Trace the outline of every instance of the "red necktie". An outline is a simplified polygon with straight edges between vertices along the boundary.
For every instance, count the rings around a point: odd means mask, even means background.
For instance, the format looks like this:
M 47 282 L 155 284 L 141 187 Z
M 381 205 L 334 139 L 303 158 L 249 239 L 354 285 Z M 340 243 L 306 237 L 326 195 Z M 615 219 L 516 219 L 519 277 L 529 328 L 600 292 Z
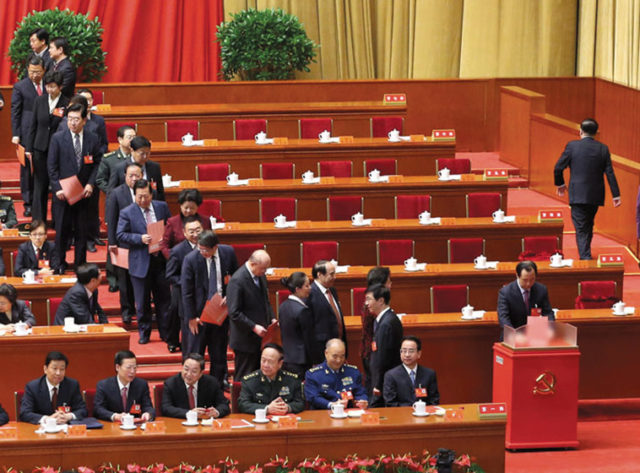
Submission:
M 530 310 L 529 303 L 529 290 L 525 290 L 524 293 L 524 299 L 525 307 L 528 314 Z
M 123 409 L 123 412 L 126 412 L 127 404 L 127 387 L 123 387 L 121 393 Z
M 42 95 L 42 88 L 39 82 L 36 86 L 36 90 L 39 97 L 40 96 Z
M 196 407 L 195 404 L 195 398 L 193 392 L 193 385 L 190 385 L 188 388 L 189 405 L 190 409 L 194 409 Z
M 57 407 L 58 389 L 57 387 L 53 387 L 52 389 L 53 395 L 52 393 L 51 403 L 54 411 L 55 411 Z

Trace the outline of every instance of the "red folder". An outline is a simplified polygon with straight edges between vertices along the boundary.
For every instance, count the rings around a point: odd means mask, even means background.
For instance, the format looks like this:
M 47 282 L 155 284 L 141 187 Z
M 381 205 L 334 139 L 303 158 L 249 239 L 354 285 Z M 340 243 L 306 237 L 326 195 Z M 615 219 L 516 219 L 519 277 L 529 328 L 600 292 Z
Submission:
M 266 333 L 262 339 L 261 344 L 261 348 L 265 346 L 268 343 L 275 343 L 281 345 L 282 341 L 281 340 L 281 334 L 279 325 L 277 321 L 268 326 Z
M 60 179 L 60 183 L 65 198 L 69 205 L 73 205 L 82 199 L 84 195 L 84 188 L 78 179 L 76 175 L 74 175 L 67 178 Z
M 160 245 L 163 238 L 164 230 L 164 221 L 160 220 L 158 221 L 147 225 L 147 232 L 151 237 L 151 241 L 148 249 L 150 254 L 161 250 Z
M 201 321 L 221 326 L 228 314 L 227 305 L 222 303 L 222 298 L 217 292 L 212 298 L 207 301 L 200 317 Z
M 117 247 L 117 248 L 108 250 L 110 255 L 111 263 L 114 265 L 128 270 L 129 266 L 128 259 L 129 251 L 127 248 L 123 248 Z

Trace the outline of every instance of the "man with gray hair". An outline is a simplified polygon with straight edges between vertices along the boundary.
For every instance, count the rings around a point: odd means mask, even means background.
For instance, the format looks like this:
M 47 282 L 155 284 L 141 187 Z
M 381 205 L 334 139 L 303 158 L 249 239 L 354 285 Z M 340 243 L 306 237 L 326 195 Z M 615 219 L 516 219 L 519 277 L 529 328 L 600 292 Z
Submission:
M 235 355 L 235 374 L 233 378 L 237 381 L 242 380 L 245 375 L 257 370 L 260 366 L 260 358 L 262 338 L 266 335 L 268 326 L 276 321 L 273 310 L 269 303 L 267 281 L 265 274 L 271 263 L 271 258 L 265 250 L 256 250 L 250 257 L 246 263 L 235 272 L 229 281 L 227 288 L 227 301 L 230 324 L 230 346 L 233 350 Z

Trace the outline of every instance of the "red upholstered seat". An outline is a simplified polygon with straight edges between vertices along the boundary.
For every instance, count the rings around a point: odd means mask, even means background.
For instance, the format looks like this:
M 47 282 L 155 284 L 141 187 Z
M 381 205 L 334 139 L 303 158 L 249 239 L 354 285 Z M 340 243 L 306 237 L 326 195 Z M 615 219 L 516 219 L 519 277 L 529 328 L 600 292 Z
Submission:
M 431 308 L 431 312 L 434 313 L 459 312 L 469 301 L 469 288 L 465 285 L 438 285 L 430 287 Z
M 276 293 L 277 304 L 276 305 L 276 316 L 279 317 L 279 308 L 282 303 L 286 300 L 291 293 L 288 289 L 285 289 L 281 290 L 277 290 Z
M 359 212 L 363 213 L 364 198 L 360 196 L 333 196 L 327 198 L 327 220 L 331 221 L 342 220 L 351 220 L 351 216 Z
M 52 325 L 55 319 L 55 316 L 58 308 L 61 303 L 63 298 L 57 297 L 59 298 L 49 298 L 46 300 L 47 320 L 47 325 Z
M 467 217 L 471 218 L 478 217 L 492 217 L 493 212 L 501 208 L 502 204 L 502 197 L 500 193 L 472 193 L 466 195 L 466 203 Z
M 215 199 L 204 199 L 202 203 L 198 208 L 198 213 L 202 216 L 208 218 L 212 216 L 218 220 L 222 220 L 222 204 L 221 200 Z
M 609 308 L 620 299 L 616 295 L 616 281 L 582 281 L 578 283 L 578 295 L 575 302 L 575 309 Z
M 83 396 L 86 406 L 88 414 L 89 417 L 93 417 L 94 402 L 96 391 L 95 387 L 92 389 L 83 390 Z
M 351 315 L 361 315 L 364 305 L 366 287 L 357 287 L 350 290 Z
M 181 141 L 183 136 L 189 133 L 192 135 L 194 140 L 198 140 L 200 135 L 200 123 L 196 120 L 171 120 L 165 122 L 165 141 Z
M 17 257 L 18 250 L 15 250 L 10 253 L 10 276 L 15 276 L 15 270 L 14 270 Z M 17 277 L 21 277 L 21 274 L 20 276 Z
M 137 124 L 132 122 L 105 122 L 106 129 L 107 139 L 109 143 L 117 143 L 117 132 L 119 128 L 126 125 L 131 127 L 135 129 L 137 134 Z
M 231 413 L 240 413 L 238 404 L 239 396 L 241 391 L 242 383 L 239 381 L 233 381 L 231 388 Z
M 234 140 L 255 140 L 255 135 L 261 132 L 268 133 L 268 123 L 266 119 L 241 119 L 233 121 Z
M 374 117 L 370 119 L 370 129 L 372 137 L 388 137 L 388 133 L 394 129 L 397 129 L 403 135 L 403 128 L 404 118 L 400 116 L 386 116 L 384 117 Z
M 415 244 L 413 240 L 403 239 L 397 240 L 380 240 L 376 242 L 377 258 L 377 265 L 400 265 L 404 264 L 404 261 L 414 255 L 414 248 Z
M 444 168 L 450 169 L 451 174 L 467 174 L 471 173 L 471 163 L 470 159 L 466 158 L 440 158 L 436 160 L 436 172 Z
M 337 241 L 305 241 L 300 243 L 301 263 L 301 267 L 312 267 L 318 260 L 334 260 L 338 261 L 338 257 L 339 245 Z
M 233 247 L 239 265 L 244 264 L 249 258 L 254 251 L 263 249 L 262 250 L 266 249 L 266 245 L 257 243 L 255 244 L 234 244 L 230 245 Z
M 485 242 L 483 238 L 452 238 L 447 241 L 448 251 L 448 263 L 472 263 L 477 256 L 484 254 L 485 248 Z
M 305 139 L 319 139 L 319 134 L 326 130 L 333 134 L 333 119 L 329 118 L 304 118 L 298 120 L 299 133 L 299 137 Z
M 352 177 L 352 161 L 319 161 L 318 164 L 318 176 L 348 177 Z
M 522 251 L 518 257 L 520 261 L 528 260 L 537 261 L 545 261 L 549 260 L 550 256 L 556 253 L 562 254 L 562 252 L 559 248 L 559 241 L 558 237 L 552 236 L 537 236 L 533 237 L 524 237 L 522 240 Z
M 282 214 L 286 217 L 288 221 L 295 221 L 297 213 L 297 199 L 293 198 L 281 198 L 267 198 L 259 199 L 259 206 L 260 222 L 273 222 L 274 218 L 281 214 Z
M 92 90 L 93 100 L 93 105 L 100 105 L 105 103 L 104 98 L 104 92 L 99 90 Z
M 230 174 L 230 164 L 226 163 L 209 163 L 207 164 L 202 164 L 196 165 L 196 181 L 226 181 L 227 176 Z
M 372 170 L 377 169 L 381 175 L 397 175 L 397 160 L 393 159 L 371 159 L 363 162 L 364 174 L 366 177 Z
M 395 219 L 412 219 L 417 218 L 422 212 L 427 211 L 431 212 L 431 197 L 428 195 L 399 195 L 394 197 L 395 215 Z
M 260 177 L 263 179 L 295 179 L 295 164 L 290 162 L 278 162 L 276 163 L 260 163 Z
M 22 400 L 24 396 L 24 390 L 14 391 L 14 419 L 17 421 L 19 418 L 19 412 Z
M 164 386 L 163 384 L 157 384 L 152 387 L 152 398 L 156 413 L 156 417 L 162 416 L 162 410 L 161 410 L 163 394 Z

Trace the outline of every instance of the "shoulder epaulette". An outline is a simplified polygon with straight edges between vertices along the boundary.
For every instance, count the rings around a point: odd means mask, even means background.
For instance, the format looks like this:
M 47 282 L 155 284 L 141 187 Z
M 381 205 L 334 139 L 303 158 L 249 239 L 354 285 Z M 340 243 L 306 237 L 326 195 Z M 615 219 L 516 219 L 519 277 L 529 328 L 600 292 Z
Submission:
M 260 371 L 258 370 L 253 372 L 249 374 L 248 374 L 243 377 L 243 380 L 247 380 L 255 377 L 259 375 L 260 373 Z
M 1 195 L 0 198 L 0 200 L 6 201 L 10 201 L 13 199 L 9 196 Z
M 104 158 L 110 157 L 117 154 L 117 150 L 109 152 L 104 155 Z
M 285 370 L 282 370 L 282 373 L 289 376 L 294 378 L 297 379 L 298 377 L 298 375 L 289 371 Z
M 314 367 L 309 370 L 309 372 L 314 372 L 322 369 L 322 366 L 320 365 L 318 365 Z
M 345 366 L 350 368 L 357 369 L 359 368 L 355 365 L 347 364 L 345 364 Z

